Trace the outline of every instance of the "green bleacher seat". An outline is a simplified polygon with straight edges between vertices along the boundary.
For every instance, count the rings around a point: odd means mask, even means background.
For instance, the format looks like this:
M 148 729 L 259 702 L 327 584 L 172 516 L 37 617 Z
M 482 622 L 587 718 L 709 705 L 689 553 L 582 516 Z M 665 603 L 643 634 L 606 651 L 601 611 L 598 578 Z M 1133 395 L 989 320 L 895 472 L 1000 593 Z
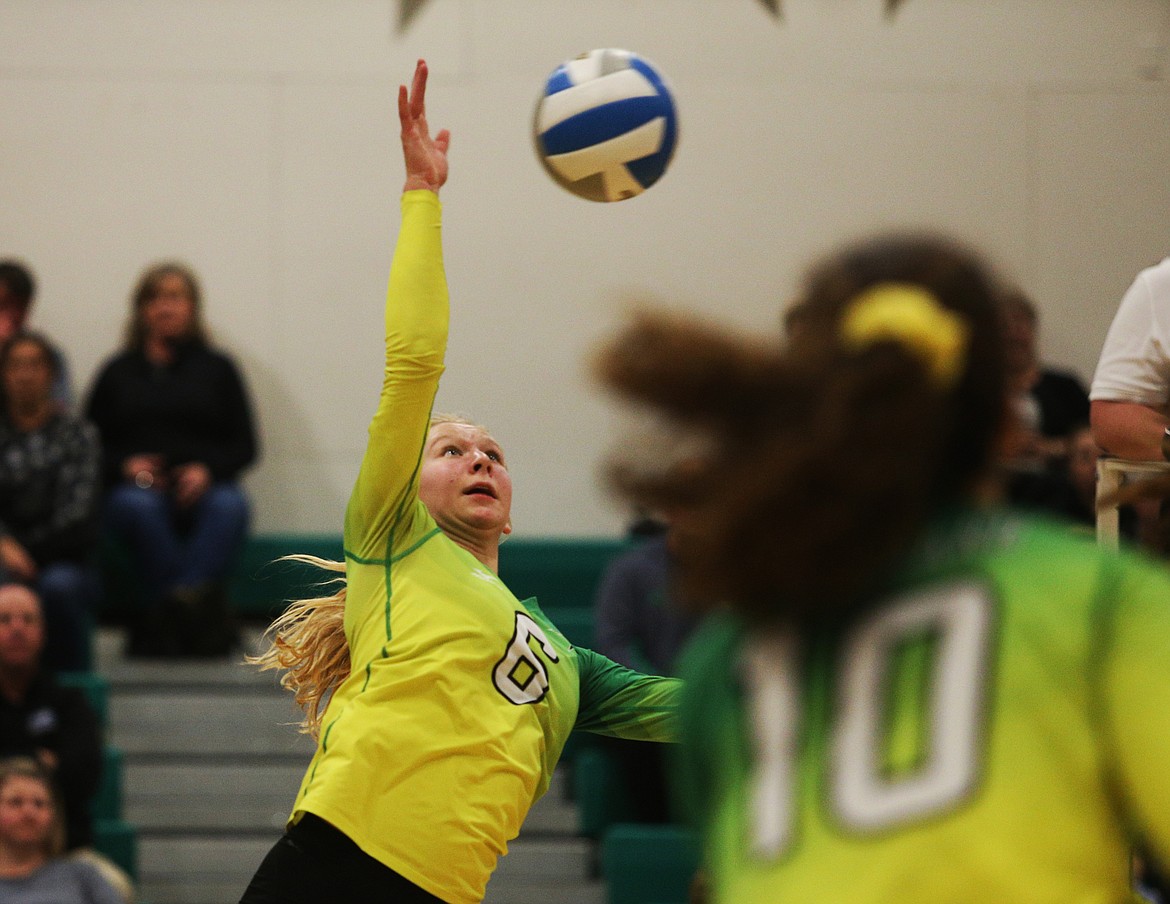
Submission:
M 627 802 L 624 780 L 611 755 L 601 748 L 582 739 L 581 746 L 572 759 L 572 778 L 573 798 L 578 808 L 578 832 L 583 836 L 599 840 L 611 825 L 625 821 L 632 817 L 632 811 Z
M 138 865 L 137 861 L 138 845 L 137 828 L 121 819 L 94 819 L 94 848 L 111 860 L 127 873 L 131 879 L 136 882 L 138 878 Z
M 581 609 L 577 608 L 546 608 L 542 606 L 542 610 L 567 639 L 574 645 L 592 649 L 594 634 L 594 616 L 592 608 Z
M 687 904 L 691 884 L 699 863 L 697 848 L 692 832 L 676 826 L 628 824 L 612 825 L 604 834 L 601 844 L 601 870 L 606 884 L 607 904 Z
M 58 673 L 56 677 L 59 684 L 66 687 L 73 687 L 83 690 L 91 706 L 98 716 L 103 733 L 108 725 L 109 717 L 109 682 L 102 676 L 92 672 L 69 671 Z
M 103 751 L 103 761 L 101 782 L 92 803 L 94 819 L 109 819 L 114 820 L 122 818 L 123 794 L 124 755 L 120 749 L 107 745 Z
M 630 547 L 628 540 L 599 538 L 511 538 L 500 548 L 500 576 L 520 599 L 536 596 L 545 612 L 591 611 L 600 577 L 612 558 Z M 249 537 L 233 570 L 227 592 L 240 616 L 268 621 L 283 610 L 288 601 L 317 593 L 317 584 L 329 576 L 307 565 L 276 561 L 289 554 L 308 554 L 331 560 L 340 560 L 343 552 L 340 534 L 298 533 L 260 534 Z M 138 604 L 141 592 L 127 549 L 108 535 L 102 541 L 100 552 L 105 593 L 100 615 L 107 622 L 124 621 Z M 569 620 L 570 630 L 563 629 L 573 642 L 588 646 L 585 636 L 591 641 L 592 629 L 590 622 Z
M 601 576 L 612 558 L 631 546 L 627 540 L 587 538 L 512 538 L 500 547 L 500 577 L 519 599 L 536 596 L 545 612 L 569 609 L 591 609 Z
M 320 594 L 319 583 L 330 578 L 331 574 L 302 563 L 278 561 L 286 555 L 303 554 L 334 561 L 343 560 L 343 549 L 340 535 L 324 534 L 271 534 L 250 537 L 235 565 L 229 587 L 229 598 L 242 615 L 270 620 L 278 615 L 290 601 Z
M 103 757 L 101 781 L 92 803 L 94 823 L 94 847 L 115 862 L 132 877 L 136 879 L 137 837 L 136 827 L 122 819 L 123 801 L 124 754 L 120 749 L 107 745 L 103 749 Z M 89 672 L 62 672 L 57 675 L 58 682 L 64 686 L 81 688 L 98 715 L 104 734 L 109 720 L 109 683 L 103 676 Z

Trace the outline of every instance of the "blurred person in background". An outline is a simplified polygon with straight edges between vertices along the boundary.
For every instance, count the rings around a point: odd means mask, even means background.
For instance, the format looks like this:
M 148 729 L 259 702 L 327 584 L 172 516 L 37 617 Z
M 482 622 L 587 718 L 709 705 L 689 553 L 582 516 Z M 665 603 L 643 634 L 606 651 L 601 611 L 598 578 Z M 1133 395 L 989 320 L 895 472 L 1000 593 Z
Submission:
M 40 602 L 33 591 L 22 584 L 0 584 L 0 756 L 27 756 L 36 760 L 51 777 L 63 801 L 63 817 L 67 832 L 66 850 L 88 847 L 93 842 L 92 801 L 100 784 L 102 765 L 102 743 L 99 720 L 81 688 L 62 687 L 41 663 L 45 634 Z
M 0 760 L 0 900 L 6 904 L 126 904 L 129 890 L 116 887 L 97 865 L 85 859 L 64 856 L 64 829 L 52 782 L 43 767 L 31 758 L 18 757 Z
M 1018 445 L 1012 457 L 1016 466 L 1025 470 L 1060 469 L 1068 452 L 1068 441 L 1075 427 L 1089 419 L 1089 397 L 1081 380 L 1072 373 L 1047 366 L 1041 362 L 1038 349 L 1038 312 L 1033 302 L 1018 286 L 1006 290 L 1002 301 L 1005 320 L 1005 344 L 1010 394 L 1017 408 Z
M 35 588 L 43 603 L 48 632 L 44 663 L 55 671 L 82 670 L 89 668 L 92 625 L 100 593 L 100 582 L 95 563 L 98 507 L 100 495 L 100 451 L 95 429 L 87 422 L 64 411 L 51 395 L 58 362 L 47 339 L 38 333 L 19 332 L 0 347 L 0 580 L 23 582 Z
M 22 262 L 11 259 L 0 261 L 0 345 L 25 328 L 31 308 L 36 297 L 36 281 L 30 269 Z M 73 405 L 73 393 L 66 360 L 58 347 L 50 346 L 55 372 L 51 397 L 64 409 L 68 410 Z
M 637 545 L 618 556 L 605 568 L 594 599 L 595 651 L 628 668 L 655 675 L 675 676 L 678 656 L 699 620 L 683 606 L 674 593 L 675 567 L 668 518 L 645 516 L 636 520 L 628 532 Z M 667 787 L 667 753 L 662 746 L 617 738 L 598 737 L 595 743 L 612 761 L 624 783 L 622 798 L 629 808 L 629 822 L 662 823 L 674 820 Z
M 193 270 L 181 264 L 167 261 L 145 270 L 133 291 L 124 347 L 99 370 L 85 409 L 100 434 L 106 494 L 103 513 L 106 526 L 126 545 L 145 586 L 145 599 L 132 624 L 128 652 L 136 656 L 222 656 L 234 649 L 237 634 L 226 590 L 226 582 L 249 527 L 250 505 L 239 478 L 258 456 L 250 398 L 233 358 L 210 344 L 202 315 L 202 294 Z

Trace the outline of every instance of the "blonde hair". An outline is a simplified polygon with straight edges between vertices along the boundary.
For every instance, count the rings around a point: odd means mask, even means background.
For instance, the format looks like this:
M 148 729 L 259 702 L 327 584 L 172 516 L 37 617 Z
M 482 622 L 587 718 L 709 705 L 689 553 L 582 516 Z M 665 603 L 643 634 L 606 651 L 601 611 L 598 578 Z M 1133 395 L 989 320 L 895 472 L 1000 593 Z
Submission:
M 333 692 L 348 677 L 351 667 L 348 643 L 344 629 L 345 604 L 347 591 L 344 575 L 346 571 L 345 563 L 307 555 L 290 555 L 277 560 L 307 564 L 342 576 L 321 581 L 320 587 L 337 586 L 333 594 L 294 601 L 269 627 L 264 636 L 271 639 L 268 648 L 258 655 L 246 657 L 246 661 L 262 670 L 285 670 L 280 680 L 281 686 L 292 691 L 296 702 L 306 715 L 299 726 L 302 733 L 318 739 L 326 706 Z
M 350 674 L 351 666 L 348 642 L 344 628 L 345 605 L 347 594 L 345 563 L 307 555 L 290 555 L 277 560 L 307 564 L 338 575 L 319 584 L 323 588 L 336 588 L 331 594 L 294 601 L 268 628 L 264 636 L 271 639 L 266 650 L 256 655 L 246 657 L 246 661 L 262 670 L 283 670 L 280 685 L 293 692 L 295 701 L 306 715 L 299 725 L 301 732 L 318 739 L 325 711 L 332 694 Z M 467 425 L 491 435 L 487 429 L 463 416 L 448 414 L 435 414 L 430 419 L 428 430 L 443 424 Z
M 11 778 L 25 778 L 34 780 L 42 784 L 48 795 L 53 814 L 48 834 L 43 847 L 44 854 L 49 858 L 59 857 L 65 850 L 66 842 L 66 833 L 61 803 L 55 786 L 48 772 L 32 757 L 17 756 L 0 760 L 0 794 Z
M 491 431 L 486 427 L 478 423 L 466 416 L 456 413 L 433 413 L 430 418 L 428 428 L 428 432 L 435 427 L 448 424 L 460 425 L 470 427 L 491 437 Z

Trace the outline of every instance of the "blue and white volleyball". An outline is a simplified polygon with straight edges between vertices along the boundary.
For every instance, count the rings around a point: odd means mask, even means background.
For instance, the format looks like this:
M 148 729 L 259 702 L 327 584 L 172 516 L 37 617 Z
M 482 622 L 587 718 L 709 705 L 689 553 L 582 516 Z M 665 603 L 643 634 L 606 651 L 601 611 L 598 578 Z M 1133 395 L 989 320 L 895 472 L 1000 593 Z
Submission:
M 674 99 L 662 76 L 648 61 L 629 51 L 617 49 L 595 49 L 562 64 L 549 77 L 535 111 L 534 134 L 538 155 L 554 181 L 575 194 L 592 201 L 614 202 L 634 197 L 653 185 L 666 172 L 677 143 L 678 125 Z

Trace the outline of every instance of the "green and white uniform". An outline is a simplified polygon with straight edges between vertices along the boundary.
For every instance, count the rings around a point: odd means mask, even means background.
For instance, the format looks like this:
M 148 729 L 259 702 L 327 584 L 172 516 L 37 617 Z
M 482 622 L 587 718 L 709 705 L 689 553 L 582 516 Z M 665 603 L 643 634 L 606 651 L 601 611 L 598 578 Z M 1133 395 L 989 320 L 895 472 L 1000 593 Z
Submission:
M 345 621 L 352 671 L 328 704 L 318 749 L 302 783 L 291 819 L 310 811 L 342 831 L 371 856 L 445 902 L 471 904 L 482 899 L 489 876 L 535 800 L 547 789 L 554 768 L 573 726 L 615 736 L 660 740 L 673 739 L 678 682 L 633 673 L 589 651 L 573 648 L 531 599 L 521 603 L 487 567 L 442 534 L 418 498 L 419 468 L 432 405 L 442 370 L 448 323 L 448 298 L 441 253 L 439 201 L 431 191 L 412 191 L 403 195 L 403 222 L 392 266 L 386 309 L 386 368 L 379 406 L 369 429 L 369 442 L 346 513 L 344 535 L 348 585 Z
M 684 665 L 682 788 L 702 828 L 707 871 L 716 904 L 829 901 L 839 904 L 890 902 L 966 904 L 1110 904 L 1129 900 L 1128 853 L 1136 835 L 1165 863 L 1170 860 L 1170 573 L 1159 563 L 1106 551 L 1057 527 L 1002 514 L 966 514 L 937 527 L 888 595 L 848 627 L 827 637 L 761 636 L 723 617 L 712 621 L 690 647 Z

